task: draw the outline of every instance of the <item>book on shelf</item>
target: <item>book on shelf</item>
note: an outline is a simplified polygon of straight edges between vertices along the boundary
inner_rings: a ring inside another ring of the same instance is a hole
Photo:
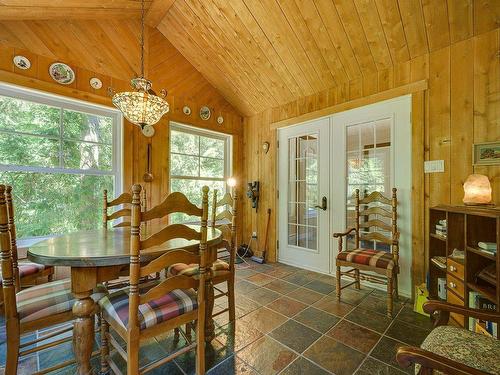
[[[440,268],[442,269],[446,269],[447,268],[446,263],[446,257],[442,256],[435,256],[431,258],[431,262],[432,262]]]
[[[470,291],[469,294],[469,307],[472,308],[492,311],[496,311],[496,304],[485,298],[481,296],[480,292]],[[483,321],[469,316],[469,329],[475,332],[479,331],[476,329],[477,325],[481,326],[486,332],[494,337],[497,337],[498,331],[497,323],[487,321]]]
[[[478,242],[478,247],[483,250],[491,251],[496,252],[497,250],[497,244],[493,242]]]

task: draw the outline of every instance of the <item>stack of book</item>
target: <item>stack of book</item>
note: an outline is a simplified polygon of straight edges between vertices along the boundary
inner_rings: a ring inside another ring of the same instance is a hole
[[[492,242],[479,242],[478,245],[479,249],[484,252],[492,255],[496,255],[497,251],[497,244]]]
[[[469,329],[472,331],[493,336],[498,338],[497,323],[487,321],[483,321],[475,318],[469,318]],[[471,291],[469,294],[469,307],[472,308],[481,309],[485,310],[496,311],[496,305],[487,299],[483,297],[478,292]]]
[[[447,237],[447,220],[445,219],[441,219],[443,220],[439,220],[437,224],[435,226],[435,233],[438,235],[445,237]]]

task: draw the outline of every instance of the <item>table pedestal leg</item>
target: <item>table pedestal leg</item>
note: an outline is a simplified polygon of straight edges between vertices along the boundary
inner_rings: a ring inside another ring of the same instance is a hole
[[[91,297],[92,290],[87,292],[75,294],[77,300],[73,307],[73,313],[75,317],[73,335],[73,348],[78,368],[78,375],[87,375],[93,373],[90,362],[94,340],[94,320],[95,304]]]
[[[206,307],[205,314],[206,312],[205,323],[205,342],[210,343],[215,337],[215,327],[214,320],[212,316],[213,315],[214,301],[214,288],[213,284],[210,279],[206,284],[205,294],[206,296]]]

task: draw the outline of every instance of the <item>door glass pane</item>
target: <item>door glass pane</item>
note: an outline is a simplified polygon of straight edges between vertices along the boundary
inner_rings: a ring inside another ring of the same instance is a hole
[[[317,238],[317,228],[318,222],[317,217],[318,211],[313,207],[319,202],[318,193],[318,134],[308,134],[288,139],[288,145],[289,172],[288,211],[288,244],[314,250],[318,249]]]
[[[346,199],[347,203],[346,212],[346,224],[348,228],[355,227],[354,194],[356,189],[360,189],[360,198],[366,196],[375,191],[379,191],[386,196],[390,196],[392,171],[391,168],[391,130],[392,118],[377,120],[377,121],[351,125],[347,129],[346,142],[347,146],[346,155],[346,168],[347,182],[346,191],[347,195]],[[365,241],[361,246],[365,247],[386,249],[371,241]],[[355,247],[353,236],[347,240],[348,249]],[[380,218],[376,217],[370,217],[370,219]]]

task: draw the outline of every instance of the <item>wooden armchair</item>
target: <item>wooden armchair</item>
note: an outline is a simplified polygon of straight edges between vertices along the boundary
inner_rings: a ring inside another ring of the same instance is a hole
[[[216,293],[214,299],[228,297],[228,308],[219,311],[212,316],[215,317],[229,311],[229,321],[233,322],[235,319],[235,303],[234,288],[235,268],[236,246],[236,217],[237,195],[236,188],[232,187],[232,194],[226,193],[219,201],[217,195],[217,190],[214,190],[212,200],[211,221],[209,226],[221,230],[223,238],[221,248],[224,253],[229,251],[229,263],[222,259],[218,259],[212,264],[211,271],[211,279]],[[198,274],[198,268],[196,264],[177,263],[168,268],[168,275],[176,275],[181,274],[189,276],[194,276]],[[227,293],[216,286],[216,285],[227,282]],[[224,207],[223,211],[217,213],[218,207]]]
[[[182,193],[172,193],[160,204],[145,212],[140,211],[140,185],[134,185],[131,212],[130,287],[110,294],[99,301],[101,308],[101,373],[107,373],[110,367],[114,373],[121,374],[119,368],[109,357],[109,344],[127,361],[127,374],[134,375],[152,370],[196,347],[196,374],[205,374],[205,293],[208,203],[208,187],[203,187],[202,208],[195,207]],[[196,343],[192,341],[185,335],[188,344],[174,353],[151,364],[139,368],[139,351],[141,342],[162,333],[173,330],[177,333],[179,327],[193,321],[197,321]],[[187,226],[182,224],[170,224],[145,239],[140,238],[140,223],[165,217],[176,211],[201,218],[201,233]],[[164,243],[175,239],[196,240],[200,242],[199,252],[193,253],[182,249],[165,253],[146,265],[141,265],[140,258],[142,253],[147,252]],[[200,272],[196,278],[183,275],[178,275],[165,279],[140,284],[140,279],[150,274],[166,268],[179,260],[188,264],[198,264]],[[124,349],[109,332],[109,325],[127,342]]]
[[[420,348],[404,346],[399,348],[395,358],[402,367],[408,367],[412,364],[416,365],[414,373],[424,375],[436,374],[465,375],[477,375],[500,374],[500,340],[482,335],[459,327],[447,326],[450,312],[487,321],[493,321],[500,325],[500,313],[468,308],[439,301],[429,301],[424,304],[424,311],[430,314],[434,321],[434,328],[422,344]]]
[[[336,282],[336,294],[339,301],[341,297],[341,290],[353,284],[360,290],[360,279],[383,284],[387,283],[387,317],[392,317],[394,295],[398,298],[398,285],[397,276],[399,272],[399,232],[397,226],[397,188],[392,188],[392,198],[387,198],[378,192],[373,192],[363,199],[359,198],[359,192],[357,188],[354,195],[355,201],[355,227],[350,229],[343,233],[335,233],[333,238],[338,238],[338,254],[336,260],[337,273]],[[347,236],[354,232],[354,249],[343,249],[343,238]],[[341,287],[341,276],[354,277],[354,281]],[[378,249],[378,244],[383,244],[390,248],[390,252],[383,249]],[[383,235],[381,231],[390,232],[391,237]],[[390,219],[389,225],[379,217]],[[342,271],[341,267],[352,267],[347,271]],[[372,272],[371,274],[361,273],[360,270]],[[366,246],[368,242],[377,246]]]
[[[55,271],[53,266],[47,266],[31,262],[18,262],[18,253],[15,222],[14,221],[14,207],[12,199],[12,186],[6,186],[5,195],[6,204],[8,212],[8,224],[11,238],[12,248],[12,263],[14,275],[15,287],[16,292],[20,291],[22,287],[36,285],[40,279],[47,278],[47,281],[52,281]],[[0,306],[3,306],[3,294],[0,292]],[[2,274],[0,274],[0,288],[4,280],[3,279]]]

